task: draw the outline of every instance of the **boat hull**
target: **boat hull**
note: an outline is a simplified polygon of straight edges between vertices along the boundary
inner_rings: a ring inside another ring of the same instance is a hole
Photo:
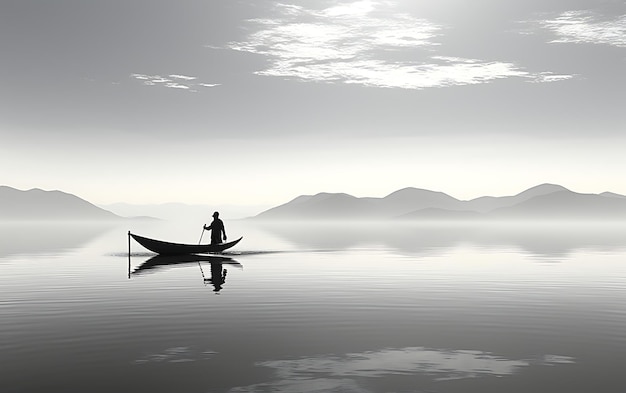
[[[201,244],[197,245],[189,244],[172,243],[143,237],[129,232],[129,235],[142,246],[147,249],[161,255],[184,255],[210,253],[219,253],[236,245],[242,238],[242,237],[234,241],[217,244]]]

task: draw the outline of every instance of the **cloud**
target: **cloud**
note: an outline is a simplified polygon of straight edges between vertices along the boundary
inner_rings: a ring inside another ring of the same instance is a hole
[[[440,46],[436,39],[444,33],[444,27],[424,19],[393,11],[396,3],[389,1],[358,0],[319,10],[309,9],[302,6],[281,4],[276,5],[277,16],[273,19],[254,19],[249,22],[258,28],[241,41],[228,44],[229,49],[263,55],[269,59],[269,67],[255,73],[259,75],[292,78],[305,81],[357,84],[376,87],[414,89],[485,83],[498,79],[513,77],[522,77],[545,81],[509,62],[487,61],[449,56],[436,56],[436,50]],[[409,56],[412,60],[392,60],[399,53]]]
[[[168,76],[170,77],[170,78],[186,80],[193,80],[198,78],[192,76],[188,76],[182,75],[173,74]]]
[[[569,11],[560,14],[557,18],[544,20],[539,22],[542,27],[551,31],[558,37],[551,41],[553,43],[573,43],[580,44],[584,43],[609,45],[619,47],[626,47],[626,14],[613,19],[603,20],[601,16],[590,11]]]
[[[514,76],[527,76],[528,73],[517,69],[513,64],[496,62],[484,63],[455,62],[449,61],[445,64],[425,64],[415,65],[399,63],[393,63],[380,60],[359,60],[347,62],[338,62],[303,65],[294,65],[289,68],[274,69],[259,72],[260,75],[285,76],[297,77],[304,80],[340,81],[345,83],[379,87],[414,89],[484,83],[492,80]]]
[[[166,83],[165,86],[170,88],[183,89],[189,89],[190,87],[186,85],[178,84],[180,83],[175,83],[169,82],[171,83]]]
[[[554,82],[572,79],[576,75],[560,74],[555,74],[548,72],[542,72],[535,75],[534,79],[530,80],[530,82],[535,83],[545,83]]]
[[[195,87],[212,87],[220,85],[218,84],[212,84],[201,82],[194,82],[198,77],[175,74],[171,74],[166,77],[158,75],[151,75],[134,73],[130,75],[130,77],[142,82],[145,86],[160,86],[173,89],[186,90],[196,92]]]
[[[387,349],[358,353],[351,353],[340,356],[322,356],[288,360],[274,360],[257,363],[257,365],[274,369],[276,378],[269,382],[234,388],[230,392],[253,392],[260,391],[312,393],[321,391],[370,392],[358,384],[355,379],[360,378],[386,378],[401,375],[418,375],[429,376],[435,381],[493,376],[503,377],[517,373],[524,368],[533,365],[546,366],[575,363],[575,358],[556,355],[546,355],[538,359],[528,360],[511,360],[487,352],[463,350],[442,350],[419,347],[408,347],[397,349]]]

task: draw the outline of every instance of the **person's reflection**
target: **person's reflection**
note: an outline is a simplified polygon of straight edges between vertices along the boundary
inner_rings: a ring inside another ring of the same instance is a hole
[[[211,278],[205,280],[205,282],[210,282],[214,287],[214,292],[219,292],[222,288],[222,286],[225,282],[227,271],[227,269],[222,269],[222,262],[210,262],[211,266]]]

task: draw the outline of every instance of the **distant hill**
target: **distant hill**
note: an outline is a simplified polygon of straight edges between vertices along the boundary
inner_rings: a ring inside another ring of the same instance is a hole
[[[481,212],[488,212],[500,208],[509,207],[528,200],[535,197],[561,191],[570,191],[567,189],[559,185],[545,183],[528,189],[513,196],[495,197],[489,196],[485,196],[463,202],[463,209]]]
[[[425,209],[438,209],[442,212],[448,210],[459,210],[463,209],[462,204],[463,202],[444,193],[415,188],[405,188],[394,192],[377,201],[379,216],[393,217],[406,214],[407,212],[418,211]]]
[[[441,209],[455,209],[462,202],[444,193],[414,188],[406,188],[390,194],[383,198],[359,198],[343,193],[320,193],[312,196],[308,195],[300,196],[289,202],[263,212],[256,216],[258,218],[275,220],[290,219],[334,219],[338,220],[349,219],[378,219],[398,216],[416,210],[434,207]]]
[[[466,201],[459,200],[444,193],[414,188],[405,188],[392,193],[383,198],[359,198],[343,193],[324,193],[300,196],[287,203],[262,212],[254,218],[261,220],[357,220],[380,219],[424,220],[498,220],[502,219],[563,220],[571,219],[626,220],[626,196],[607,192],[600,194],[582,194],[571,191],[562,186],[553,184],[541,184],[514,195],[500,197],[486,196]]]
[[[260,217],[279,220],[296,218],[303,219],[343,219],[360,217],[369,218],[375,217],[376,207],[375,203],[365,198],[357,198],[348,194],[338,193],[322,193],[312,196],[300,196],[285,204],[270,209],[259,214],[255,217]]]
[[[25,220],[65,220],[69,221],[86,220],[100,221],[121,219],[122,218],[109,211],[100,208],[77,196],[60,191],[45,191],[37,188],[25,191],[6,186],[0,186],[0,220],[12,221]]]
[[[522,218],[527,219],[540,219],[565,220],[574,218],[581,219],[626,220],[626,199],[596,194],[582,194],[569,191],[559,191],[550,194],[538,196],[510,207],[502,208],[493,210],[490,214],[496,218],[518,219]]]
[[[626,196],[624,195],[614,193],[610,192],[604,192],[598,195],[608,197],[610,197],[626,199]]]

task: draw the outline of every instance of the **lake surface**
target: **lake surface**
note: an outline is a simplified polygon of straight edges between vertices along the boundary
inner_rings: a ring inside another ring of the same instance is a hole
[[[626,225],[558,225],[460,226],[363,223],[356,225],[324,224],[274,225],[225,220],[230,240],[244,235],[243,241],[220,259],[162,261],[133,241],[129,259],[127,231],[175,242],[198,243],[203,223],[133,222],[116,225],[0,225],[0,392],[302,392],[446,392],[517,392],[625,392],[626,383]]]

